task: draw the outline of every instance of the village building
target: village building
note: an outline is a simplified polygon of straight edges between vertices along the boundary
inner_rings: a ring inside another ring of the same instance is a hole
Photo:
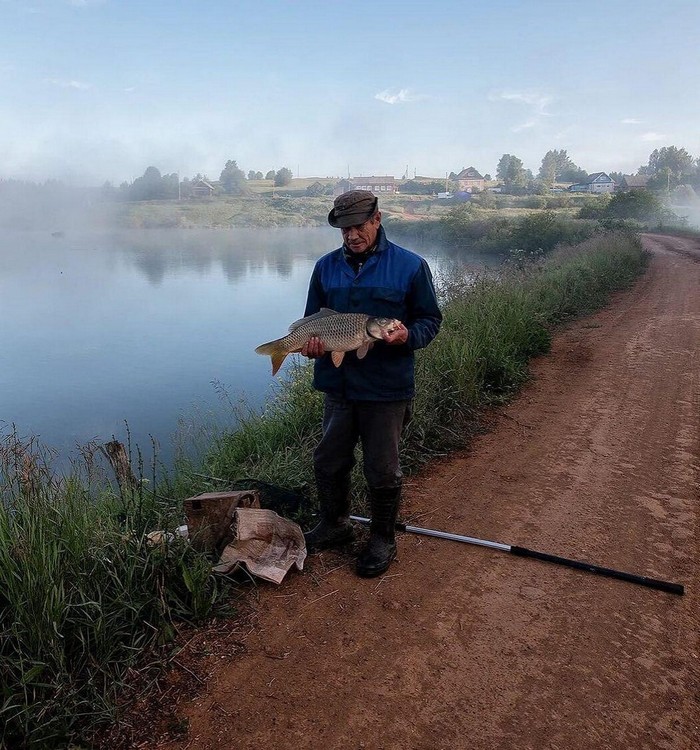
[[[470,193],[484,190],[485,184],[485,178],[473,167],[463,168],[457,175],[455,179],[458,184],[458,191]]]
[[[615,182],[605,173],[600,172],[589,175],[584,182],[573,184],[567,189],[571,192],[606,193],[612,193],[615,189]]]
[[[375,194],[384,193],[397,193],[396,179],[392,176],[369,176],[367,177],[355,177],[350,180],[351,190],[366,190]]]
[[[649,175],[625,175],[624,174],[619,186],[620,190],[639,190],[646,189],[649,179]]]
[[[209,182],[203,179],[192,182],[191,189],[192,197],[211,197],[215,192],[216,188]]]

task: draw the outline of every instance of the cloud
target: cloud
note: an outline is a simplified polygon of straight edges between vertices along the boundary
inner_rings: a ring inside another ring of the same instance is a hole
[[[642,124],[642,121],[638,119],[634,118],[625,118],[620,121],[622,124],[629,125],[635,125]]]
[[[526,91],[509,91],[491,92],[488,96],[489,101],[495,102],[500,101],[511,102],[524,105],[531,110],[531,115],[526,121],[512,127],[510,131],[516,133],[528,129],[536,127],[544,118],[554,116],[548,111],[548,107],[552,100],[551,96],[532,90]]]
[[[418,101],[425,98],[424,96],[413,93],[409,88],[403,88],[402,89],[396,90],[387,89],[376,94],[375,94],[374,98],[378,100],[391,105],[400,103],[404,103]]]
[[[80,81],[75,80],[53,79],[46,79],[49,84],[63,88],[70,88],[78,90],[88,90],[92,88],[92,84]]]
[[[526,129],[533,128],[537,124],[538,120],[534,119],[530,119],[519,125],[513,126],[510,131],[516,133]]]
[[[644,142],[662,141],[662,140],[666,139],[666,135],[653,132],[648,132],[640,135],[640,140]]]

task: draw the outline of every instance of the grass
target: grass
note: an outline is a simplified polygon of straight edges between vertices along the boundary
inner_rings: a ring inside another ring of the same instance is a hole
[[[15,434],[6,435],[0,447],[0,747],[60,747],[72,737],[89,735],[92,729],[114,718],[116,699],[130,670],[143,663],[146,655],[157,662],[159,647],[173,639],[179,622],[195,621],[210,614],[222,591],[211,574],[209,561],[193,552],[183,541],[150,546],[143,534],[155,528],[172,527],[175,510],[142,489],[122,494],[107,491],[108,484],[76,468],[66,476],[58,477],[50,469],[50,458],[32,441],[23,441]]]
[[[309,365],[291,366],[262,412],[235,413],[238,429],[213,436],[202,461],[193,466],[182,460],[169,486],[152,492],[142,480],[134,490],[119,491],[97,470],[90,454],[66,475],[54,475],[50,458],[33,442],[9,433],[0,444],[0,748],[60,747],[69,741],[88,742],[95,729],[115,719],[117,698],[130,674],[160,665],[181,624],[200,621],[231,600],[221,580],[212,576],[210,561],[179,540],[150,546],[144,532],[180,524],[181,504],[163,499],[158,493],[180,498],[220,486],[219,482],[252,477],[286,487],[304,486],[312,475],[312,452],[320,434],[322,395],[312,390]],[[417,392],[413,419],[402,440],[402,464],[409,474],[433,458],[465,443],[478,424],[478,413],[487,405],[509,398],[528,377],[528,360],[548,350],[552,330],[560,323],[604,305],[611,292],[629,285],[645,269],[646,257],[633,234],[600,234],[574,247],[561,247],[535,263],[515,263],[498,278],[464,279],[454,275],[441,289],[445,324],[435,341],[417,356]],[[355,476],[356,503],[362,498],[360,473]],[[306,525],[312,508],[306,508],[298,520]]]

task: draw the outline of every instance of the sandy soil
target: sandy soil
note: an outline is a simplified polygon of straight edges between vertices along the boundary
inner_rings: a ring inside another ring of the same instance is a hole
[[[643,242],[654,253],[649,271],[632,290],[618,295],[608,309],[576,323],[555,338],[552,353],[533,363],[533,378],[515,401],[494,416],[493,429],[475,440],[471,449],[440,463],[407,485],[404,517],[419,525],[527,547],[686,585],[684,597],[487,549],[404,534],[399,537],[399,560],[381,579],[358,580],[347,557],[330,552],[310,558],[304,574],[293,574],[279,587],[261,585],[257,602],[244,625],[196,634],[176,662],[193,695],[180,697],[169,710],[169,721],[141,746],[172,749],[274,748],[439,750],[445,748],[543,750],[678,750],[700,748],[700,614],[697,597],[700,424],[700,241],[648,235]]]

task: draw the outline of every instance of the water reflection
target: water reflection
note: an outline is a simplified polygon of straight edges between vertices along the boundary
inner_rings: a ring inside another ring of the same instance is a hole
[[[340,244],[337,230],[326,228],[143,231],[71,233],[56,238],[47,233],[0,233],[3,261],[0,288],[0,423],[16,424],[21,435],[36,435],[63,454],[73,452],[77,444],[125,436],[125,420],[130,426],[133,440],[150,453],[151,435],[160,444],[159,458],[168,465],[173,459],[173,438],[180,420],[186,422],[195,412],[210,420],[231,418],[231,409],[223,402],[244,400],[255,408],[273,389],[268,359],[254,354],[255,345],[278,336],[302,314],[311,270],[317,257]],[[416,247],[437,270],[441,261],[437,248]]]
[[[266,230],[242,229],[220,230],[151,230],[127,232],[111,235],[107,240],[110,251],[130,257],[153,285],[161,284],[168,274],[194,271],[201,275],[211,273],[213,268],[220,266],[227,280],[234,282],[253,273],[273,273],[282,277],[291,277],[295,262],[316,258],[339,244],[337,233],[330,228],[289,228]]]

